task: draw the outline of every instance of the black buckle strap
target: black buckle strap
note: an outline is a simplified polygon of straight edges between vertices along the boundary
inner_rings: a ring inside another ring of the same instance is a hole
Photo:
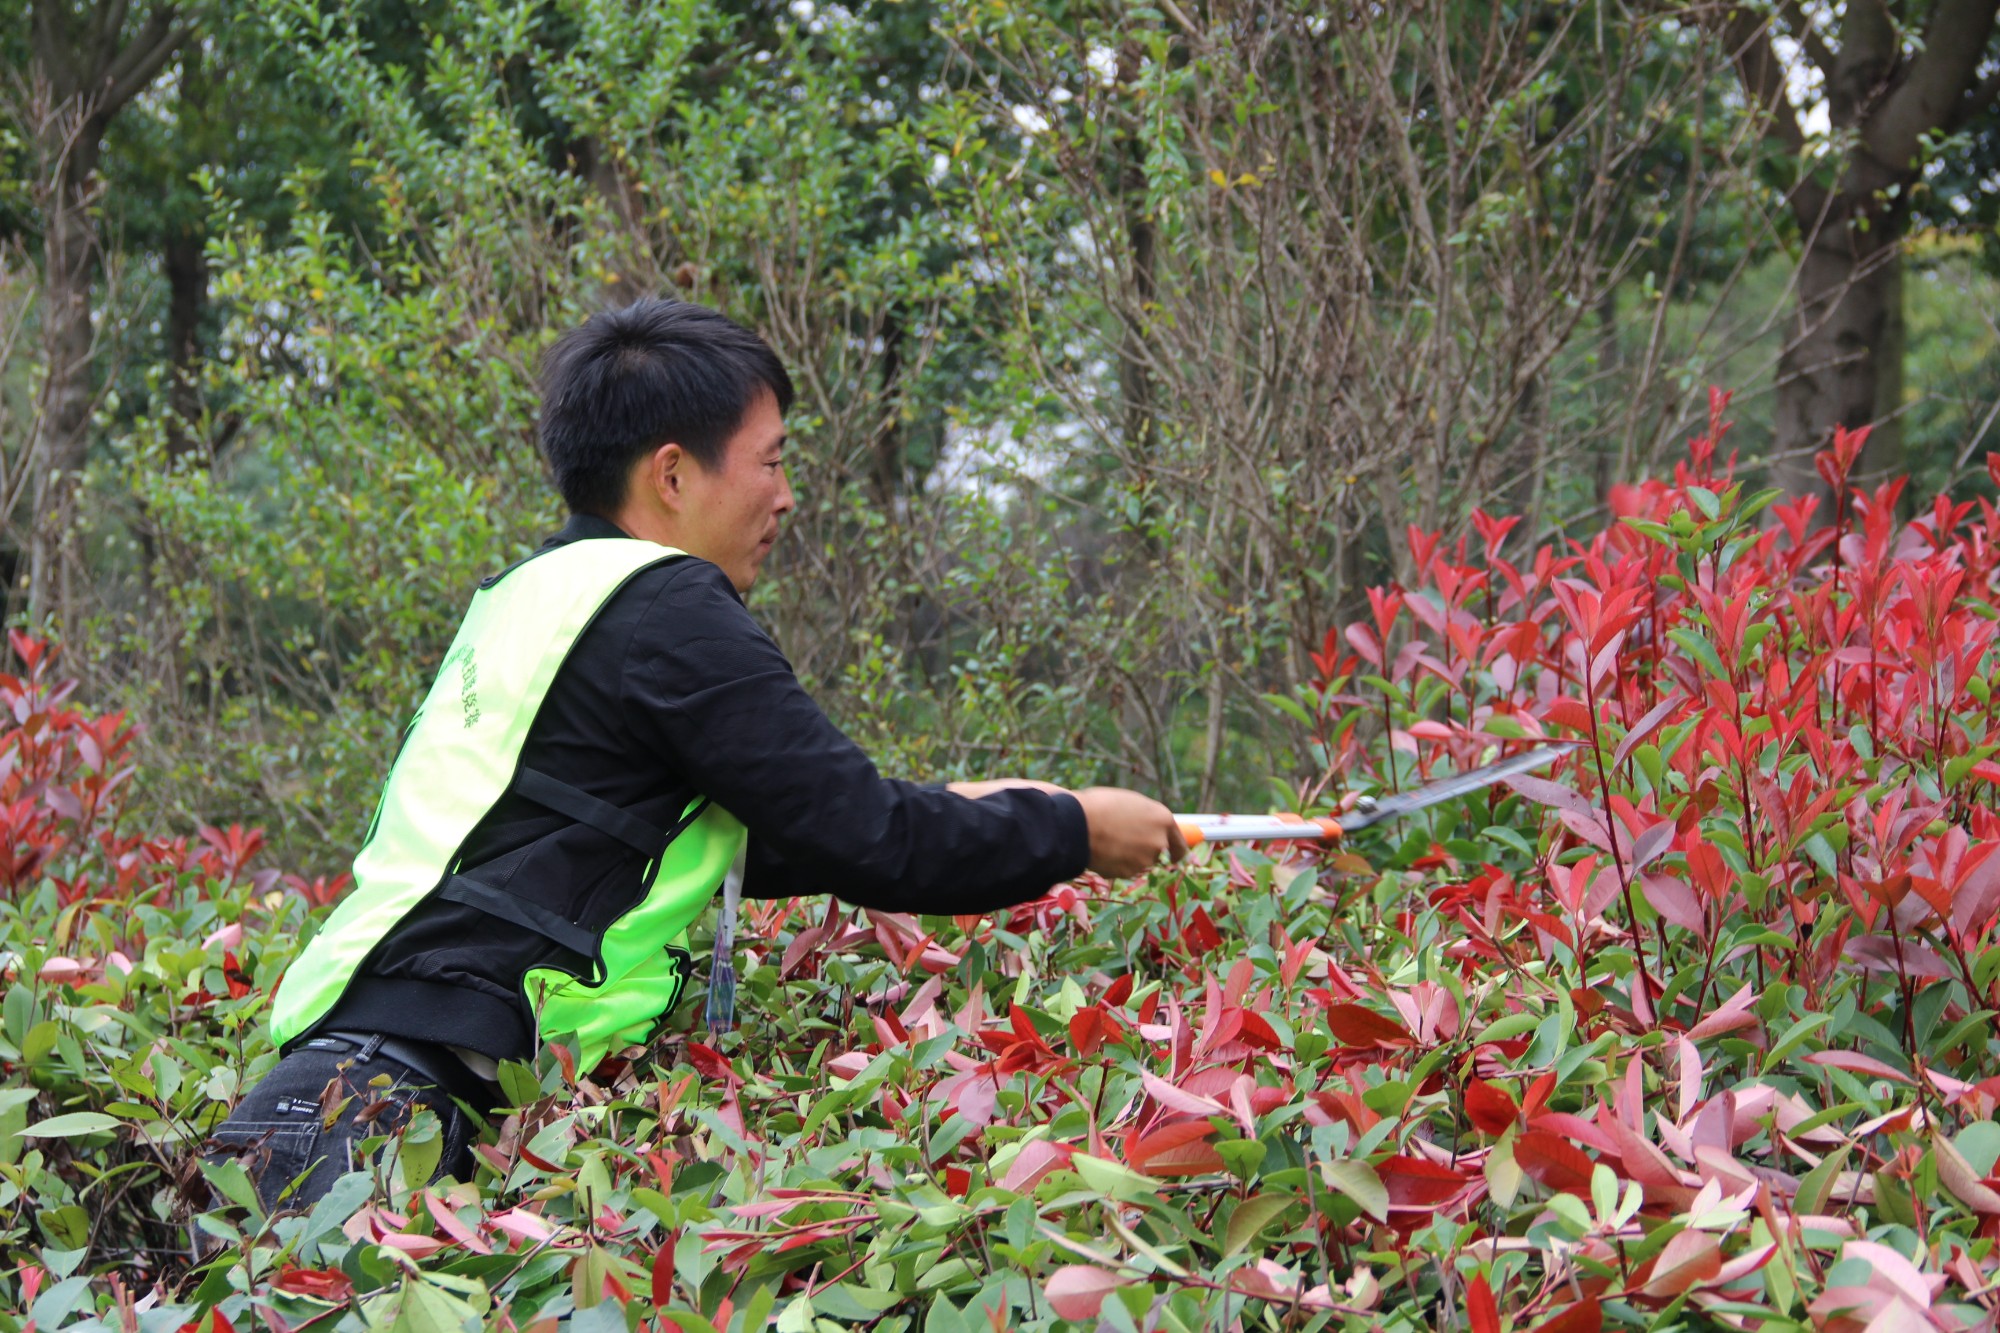
[[[670,829],[662,831],[651,823],[562,781],[524,767],[512,787],[516,792],[560,814],[606,833],[646,855],[649,865],[663,856],[666,848],[709,808],[710,801],[700,798]],[[512,892],[486,885],[461,874],[448,875],[436,891],[437,897],[471,907],[534,932],[585,959],[594,959],[599,945],[598,934]]]
[[[660,856],[673,835],[617,806],[592,795],[575,786],[526,767],[520,769],[512,787],[515,792],[553,811],[615,838],[643,854],[650,861]]]
[[[463,876],[448,876],[436,892],[437,897],[472,907],[539,934],[585,959],[594,957],[597,946],[596,934],[551,911],[514,894],[482,884]]]

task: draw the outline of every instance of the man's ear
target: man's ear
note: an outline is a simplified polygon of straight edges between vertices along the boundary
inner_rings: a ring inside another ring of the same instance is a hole
[[[686,453],[678,443],[670,442],[659,447],[647,456],[645,467],[646,481],[661,505],[670,511],[679,511],[683,493],[682,483],[689,460]]]

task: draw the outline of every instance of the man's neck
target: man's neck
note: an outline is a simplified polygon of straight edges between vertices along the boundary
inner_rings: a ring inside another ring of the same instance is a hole
[[[630,537],[680,549],[680,545],[670,519],[656,510],[638,505],[628,505],[618,512],[604,517]]]

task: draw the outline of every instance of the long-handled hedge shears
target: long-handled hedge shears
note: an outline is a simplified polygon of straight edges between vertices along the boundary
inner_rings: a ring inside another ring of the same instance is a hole
[[[1381,797],[1362,796],[1351,810],[1336,817],[1308,818],[1294,814],[1247,816],[1219,814],[1175,815],[1190,848],[1201,843],[1302,840],[1329,841],[1475,791],[1512,776],[1546,766],[1571,750],[1573,744],[1556,742],[1462,774],[1453,775],[1404,792]],[[723,906],[718,920],[705,1017],[711,1033],[725,1031],[735,1026],[734,928],[739,910],[743,860],[740,856],[722,887]]]
[[[1190,848],[1202,843],[1273,841],[1334,841],[1363,829],[1482,789],[1506,778],[1541,768],[1570,752],[1574,743],[1558,743],[1541,746],[1483,767],[1450,776],[1400,793],[1384,796],[1361,796],[1352,809],[1338,816],[1310,818],[1293,813],[1251,816],[1219,814],[1182,814],[1175,817]]]

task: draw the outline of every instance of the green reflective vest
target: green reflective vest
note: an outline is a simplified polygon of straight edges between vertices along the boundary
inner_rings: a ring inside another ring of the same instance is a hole
[[[747,836],[736,818],[705,800],[691,802],[674,828],[661,829],[605,801],[519,764],[525,738],[560,665],[601,608],[634,574],[684,553],[643,540],[604,538],[577,541],[542,552],[482,584],[391,768],[367,839],[354,864],[354,886],[290,967],[273,1003],[272,1032],[281,1046],[305,1034],[330,1012],[375,945],[418,904],[433,894],[480,909],[564,946],[576,966],[532,968],[520,980],[541,1037],[575,1036],[585,1070],[611,1050],[645,1041],[685,988],[690,964],[683,936],[741,855]],[[496,802],[511,790],[646,854],[643,897],[602,931],[590,931],[543,905],[460,874],[459,849]]]

